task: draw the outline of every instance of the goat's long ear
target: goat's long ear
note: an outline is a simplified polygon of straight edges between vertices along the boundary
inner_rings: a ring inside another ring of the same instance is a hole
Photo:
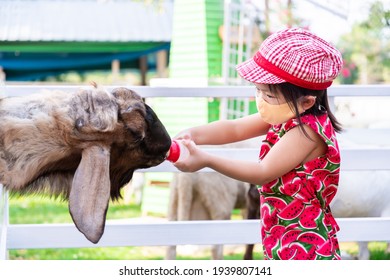
[[[110,195],[110,181],[109,174],[110,152],[109,147],[101,146],[92,146],[83,150],[81,161],[75,173],[69,197],[69,211],[76,226],[85,236],[89,240],[95,244],[99,241],[104,231],[106,216]]]

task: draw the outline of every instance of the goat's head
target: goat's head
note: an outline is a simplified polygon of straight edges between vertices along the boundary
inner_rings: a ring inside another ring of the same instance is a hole
[[[76,226],[91,242],[98,243],[104,231],[106,213],[110,197],[114,199],[120,198],[120,188],[130,181],[134,170],[158,165],[164,160],[171,143],[170,138],[163,125],[150,107],[146,105],[138,94],[126,88],[119,88],[110,93],[96,88],[88,90],[82,90],[74,94],[58,93],[49,93],[42,95],[32,95],[26,98],[7,98],[0,101],[0,182],[12,192],[25,193],[47,191],[55,195],[61,195],[69,199],[69,211]]]

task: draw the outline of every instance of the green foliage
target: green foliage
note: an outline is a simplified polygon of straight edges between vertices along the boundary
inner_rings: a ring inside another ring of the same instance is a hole
[[[344,67],[340,76],[340,82],[345,84],[354,83],[381,83],[390,82],[390,11],[385,9],[381,1],[377,1],[371,6],[368,18],[364,21],[354,25],[351,32],[341,37],[338,46],[343,55],[344,61]]]

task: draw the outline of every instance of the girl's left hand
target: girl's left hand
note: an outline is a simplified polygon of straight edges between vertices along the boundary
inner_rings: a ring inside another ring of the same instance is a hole
[[[174,163],[174,166],[183,172],[195,172],[207,166],[207,160],[208,154],[202,150],[198,148],[194,142],[188,139],[183,139],[182,141],[183,145],[185,145],[189,151],[189,156],[185,160],[178,162]]]

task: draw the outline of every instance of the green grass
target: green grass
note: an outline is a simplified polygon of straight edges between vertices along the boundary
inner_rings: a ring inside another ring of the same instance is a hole
[[[163,260],[165,253],[165,247],[113,247],[108,248],[78,248],[56,249],[40,249],[18,250],[9,250],[9,259],[58,260]],[[68,209],[67,202],[43,196],[10,197],[9,218],[11,224],[30,224],[53,223],[72,223]],[[137,217],[141,217],[141,207],[133,204],[127,205],[120,203],[111,203],[107,213],[107,219],[124,219]],[[372,260],[386,260],[390,259],[390,253],[386,253],[386,243],[382,242],[371,242],[369,245]],[[207,260],[211,259],[211,254],[209,250],[204,250],[201,254],[191,255],[182,255],[178,254],[177,260]],[[358,246],[352,242],[341,244],[341,249],[356,257],[358,250]],[[225,253],[224,260],[242,260],[244,247],[241,250]],[[256,246],[254,259],[262,259],[261,246]]]
[[[370,242],[368,246],[368,247],[370,251],[370,260],[389,260],[390,258],[390,254],[387,250],[387,243],[385,242]],[[357,258],[359,248],[357,243],[355,242],[346,242],[340,244],[340,248],[341,250],[346,252],[352,256],[352,257]]]
[[[370,259],[373,260],[390,260],[390,252],[387,252],[387,244],[384,242],[373,242],[369,243],[368,247],[371,253],[371,255]]]
[[[10,198],[9,206],[9,220],[11,224],[31,224],[54,223],[72,223],[68,208],[68,204],[60,199],[56,199],[43,196],[25,196],[21,197],[14,197]],[[10,259],[43,259],[41,260],[54,259],[68,260],[77,259],[95,259],[99,260],[122,259],[140,259],[143,257],[142,252],[142,247],[127,247],[125,248],[80,248],[58,249],[40,249],[18,250],[10,250]],[[110,202],[110,206],[107,215],[107,219],[115,219],[139,217],[141,214],[140,206],[134,205],[127,205],[119,203],[114,203]]]
[[[43,196],[25,196],[21,197],[10,197],[9,221],[13,224],[24,224],[47,223],[71,223],[72,221],[68,209],[68,203],[59,199],[56,199]],[[110,204],[107,214],[107,219],[115,219],[139,217],[141,214],[140,206],[109,202]]]
[[[10,250],[10,259],[17,260],[164,260],[164,247],[149,248],[137,247],[116,247],[114,248],[81,248],[59,249],[40,249],[18,250]],[[203,256],[179,255],[177,256],[177,260],[211,260],[211,254],[209,251],[205,251]],[[244,254],[238,253],[234,254],[229,254],[224,256],[224,260],[242,260]],[[262,254],[258,253],[254,253],[254,259],[262,259]]]

